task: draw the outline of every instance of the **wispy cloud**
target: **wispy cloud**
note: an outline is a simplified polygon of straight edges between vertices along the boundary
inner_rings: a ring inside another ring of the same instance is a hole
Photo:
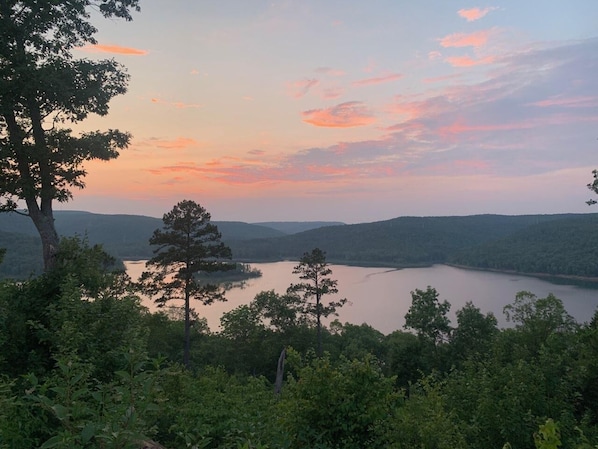
[[[329,108],[319,109],[314,109],[302,112],[303,121],[312,125],[320,127],[345,128],[364,126],[369,125],[375,122],[375,118],[362,102],[354,101],[342,103]]]
[[[177,109],[200,108],[202,108],[200,104],[189,103],[179,102],[171,102],[163,100],[159,98],[153,97],[150,101],[155,104],[165,105],[177,108]]]
[[[162,149],[175,150],[179,150],[188,148],[192,147],[196,147],[201,145],[201,143],[192,138],[184,137],[177,137],[177,139],[167,140],[160,138],[151,138],[148,140],[140,143],[143,146],[151,146]]]
[[[469,67],[488,64],[495,62],[495,56],[488,56],[476,59],[473,58],[467,55],[463,56],[454,56],[445,58],[445,61],[452,65],[454,67]]]
[[[532,103],[529,104],[533,106],[544,107],[548,107],[559,106],[571,108],[579,108],[598,107],[598,96],[567,97],[563,97],[559,95],[554,97]]]
[[[375,77],[358,80],[353,82],[353,86],[360,86],[375,85],[393,81],[395,81],[402,78],[404,75],[396,73],[392,73],[387,75],[379,77]]]
[[[435,77],[424,78],[422,81],[425,83],[434,83],[451,80],[455,80],[461,78],[463,75],[459,73],[455,74],[453,74]]]
[[[428,54],[428,59],[432,61],[435,60],[439,59],[442,57],[442,53],[438,51],[434,50],[435,51],[430,51]]]
[[[87,45],[81,48],[82,50],[95,53],[106,53],[126,55],[136,56],[140,56],[147,55],[149,52],[145,50],[129,47],[125,47],[117,45],[95,44],[97,45]]]
[[[466,9],[462,9],[458,11],[458,15],[470,22],[478,20],[487,15],[490,11],[498,9],[495,7],[487,7],[482,9],[475,7],[477,8]]]
[[[335,99],[339,98],[343,95],[345,91],[343,88],[339,87],[329,87],[331,88],[326,88],[322,90],[322,95],[321,95],[323,99]]]
[[[345,75],[345,71],[339,69],[335,69],[330,67],[319,67],[315,69],[315,72],[321,74],[333,77],[341,77]]]
[[[301,98],[305,96],[310,90],[312,88],[319,85],[319,79],[304,79],[296,81],[287,83],[287,91],[290,96],[294,98]]]
[[[445,48],[454,47],[473,47],[477,48],[486,45],[490,37],[498,32],[498,28],[493,28],[491,29],[478,31],[473,33],[454,33],[439,39],[440,45]]]

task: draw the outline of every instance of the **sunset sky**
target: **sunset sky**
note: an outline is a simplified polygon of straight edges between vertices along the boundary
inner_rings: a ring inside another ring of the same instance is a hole
[[[310,0],[285,1],[237,0],[143,0],[132,22],[97,19],[99,45],[75,50],[78,58],[114,58],[126,66],[131,77],[128,93],[113,100],[108,116],[82,122],[81,130],[116,128],[133,133],[132,145],[115,161],[88,164],[87,188],[74,192],[75,198],[61,209],[160,216],[182,199],[196,200],[210,212],[214,220],[263,221],[335,220],[349,223],[370,222],[402,216],[598,212],[584,204],[593,195],[586,187],[598,162],[598,0],[511,0],[485,4],[445,0],[404,1]]]

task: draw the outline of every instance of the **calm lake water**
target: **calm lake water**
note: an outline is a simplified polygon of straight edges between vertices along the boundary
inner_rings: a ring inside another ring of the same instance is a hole
[[[357,324],[366,323],[386,334],[403,327],[405,315],[411,304],[411,291],[418,289],[425,290],[428,285],[438,290],[440,300],[447,300],[451,305],[450,319],[456,325],[455,312],[464,306],[467,301],[471,301],[484,313],[493,312],[502,328],[508,326],[502,311],[504,306],[513,302],[518,291],[530,291],[540,298],[552,293],[562,300],[568,312],[579,322],[589,321],[598,307],[598,290],[568,285],[556,284],[530,277],[462,269],[441,265],[423,268],[393,269],[331,265],[333,279],[337,279],[339,294],[329,298],[348,298],[347,304],[339,310],[339,321]],[[244,288],[234,288],[226,293],[228,301],[205,306],[197,303],[193,306],[200,316],[206,317],[211,330],[218,330],[220,315],[242,304],[247,304],[261,291],[274,290],[278,293],[283,294],[289,285],[301,281],[292,272],[296,262],[278,262],[274,263],[256,263],[250,265],[262,271],[262,277],[247,281]],[[144,269],[144,261],[125,262],[129,274],[135,280]],[[152,310],[157,310],[151,300],[147,299],[143,303]]]

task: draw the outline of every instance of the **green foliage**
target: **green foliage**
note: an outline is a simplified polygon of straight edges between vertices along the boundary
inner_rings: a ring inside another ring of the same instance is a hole
[[[129,353],[127,371],[116,371],[117,381],[98,385],[89,375],[89,371],[85,364],[70,360],[58,360],[56,373],[41,385],[35,376],[28,376],[29,384],[24,405],[31,408],[36,417],[40,432],[45,434],[41,449],[58,448],[136,448],[151,430],[159,407],[153,402],[157,396],[155,373],[143,370],[146,364],[145,360],[138,360],[134,353]]]
[[[525,336],[525,342],[527,349],[533,352],[537,352],[547,341],[553,335],[573,332],[577,325],[575,321],[566,311],[561,300],[550,294],[545,298],[538,298],[532,293],[524,291],[517,293],[515,302],[504,307],[504,312],[508,321],[512,321],[515,325]]]
[[[302,311],[305,315],[310,315],[316,319],[318,335],[318,354],[322,355],[322,328],[321,319],[327,317],[332,314],[336,314],[336,309],[342,307],[347,301],[346,297],[337,301],[330,301],[326,304],[323,303],[323,295],[337,294],[337,281],[330,278],[332,271],[326,261],[326,256],[324,252],[318,248],[314,248],[310,253],[304,253],[300,260],[298,265],[294,267],[293,273],[298,275],[304,282],[293,284],[287,289],[287,294],[300,294],[303,300]]]
[[[537,449],[558,449],[561,445],[560,433],[557,425],[552,419],[548,419],[543,425],[540,425],[538,432],[534,434],[534,442]]]
[[[598,236],[595,232],[598,221],[598,214],[583,214],[563,217],[559,219],[547,220],[539,219],[536,223],[498,239],[469,248],[464,248],[449,259],[451,263],[501,271],[512,271],[524,273],[560,276],[568,276],[573,280],[577,277],[598,277]]]
[[[163,216],[164,228],[155,230],[150,240],[150,244],[156,246],[155,254],[146,264],[149,271],[144,272],[140,279],[140,285],[145,294],[158,295],[155,300],[161,307],[173,299],[184,299],[185,315],[185,339],[183,363],[188,367],[190,366],[190,340],[191,314],[190,299],[200,300],[205,306],[217,301],[226,301],[223,290],[219,285],[202,282],[197,276],[202,272],[227,271],[235,266],[224,260],[232,258],[231,250],[221,242],[221,235],[215,225],[210,222],[210,215],[201,205],[189,200],[183,200],[175,205],[171,211]]]
[[[467,302],[465,306],[456,312],[457,322],[457,326],[451,334],[451,348],[455,358],[462,360],[473,358],[478,359],[486,358],[489,353],[494,340],[498,333],[497,320],[491,312],[483,316],[479,308],[475,307],[471,302]]]
[[[11,0],[2,3],[0,9],[0,158],[0,188],[1,210],[17,211],[17,201],[25,202],[28,216],[33,220],[42,242],[45,271],[52,267],[59,241],[53,218],[53,201],[65,202],[72,198],[72,188],[84,188],[84,162],[95,159],[108,160],[118,157],[118,151],[127,147],[130,136],[117,130],[87,132],[76,137],[62,124],[81,122],[91,114],[107,115],[109,102],[114,96],[126,93],[128,76],[115,60],[93,61],[73,58],[73,48],[96,43],[94,36],[97,30],[89,21],[91,8],[98,8],[103,16],[131,19],[130,9],[139,9],[137,0],[80,0],[68,2],[28,1]]]
[[[274,408],[276,400],[270,387],[263,378],[248,378],[242,381],[217,368],[206,368],[196,377],[187,371],[171,370],[164,378],[163,388],[165,396],[169,399],[165,404],[161,412],[156,438],[167,447],[180,447],[239,448],[245,445],[250,448],[264,447],[265,442],[271,440],[278,432],[274,423]]]
[[[405,317],[405,328],[410,328],[416,331],[418,336],[436,346],[445,341],[447,341],[451,331],[450,322],[446,315],[450,309],[450,303],[447,301],[440,302],[438,298],[439,295],[435,288],[428,286],[425,291],[418,289],[411,292],[412,298],[412,303]]]
[[[391,439],[394,443],[392,447],[408,449],[413,448],[448,449],[465,448],[469,447],[463,431],[454,414],[454,409],[447,400],[443,392],[443,384],[432,377],[425,377],[409,388],[409,398],[402,407],[397,410],[396,423],[391,432]],[[485,447],[483,446],[471,446],[475,447]]]
[[[279,406],[281,424],[289,439],[289,448],[382,448],[390,445],[389,435],[391,419],[402,400],[402,396],[394,389],[394,379],[385,377],[373,357],[353,361],[343,360],[336,368],[327,357],[311,359],[297,370],[297,378],[290,378],[283,390],[283,394]]]
[[[7,282],[0,284],[0,309],[4,312],[0,320],[0,339],[5,341],[0,362],[4,372],[14,375],[34,372],[40,375],[52,368],[56,356],[76,355],[94,364],[96,375],[102,378],[113,372],[122,361],[117,354],[122,348],[140,347],[144,332],[141,323],[141,310],[138,299],[126,291],[126,280],[121,273],[109,271],[111,260],[99,247],[87,247],[84,241],[75,238],[63,240],[54,269],[40,277],[21,283]]]

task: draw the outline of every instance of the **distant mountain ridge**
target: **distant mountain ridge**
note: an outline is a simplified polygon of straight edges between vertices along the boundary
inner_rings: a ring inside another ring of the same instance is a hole
[[[79,211],[55,211],[55,222],[58,233],[62,236],[84,235],[91,244],[102,244],[105,250],[119,259],[145,259],[152,256],[152,250],[148,242],[154,230],[162,227],[162,220],[154,217],[122,214],[101,214]],[[7,248],[4,263],[0,264],[0,277],[13,276],[22,277],[41,272],[42,266],[40,257],[41,247],[37,231],[28,217],[14,213],[0,213],[0,248]],[[230,221],[214,221],[222,235],[224,241],[230,240],[239,241],[251,239],[265,239],[284,236],[296,230],[313,229],[327,222],[284,222],[279,229],[258,224]]]
[[[483,215],[440,217],[399,217],[391,220],[349,225],[338,222],[263,222],[259,223],[227,222],[215,222],[222,234],[223,240],[231,247],[235,260],[251,262],[298,260],[303,253],[317,247],[327,252],[328,262],[345,264],[398,267],[423,266],[439,263],[457,264],[476,268],[571,276],[598,277],[598,214],[510,215]],[[132,215],[108,215],[85,212],[58,211],[56,215],[57,230],[62,235],[86,235],[90,244],[101,243],[108,252],[121,259],[147,259],[153,254],[148,242],[152,232],[163,224],[160,218]],[[26,276],[41,269],[40,248],[36,230],[28,217],[0,213],[0,247],[7,247],[5,262],[0,265],[0,276]]]

